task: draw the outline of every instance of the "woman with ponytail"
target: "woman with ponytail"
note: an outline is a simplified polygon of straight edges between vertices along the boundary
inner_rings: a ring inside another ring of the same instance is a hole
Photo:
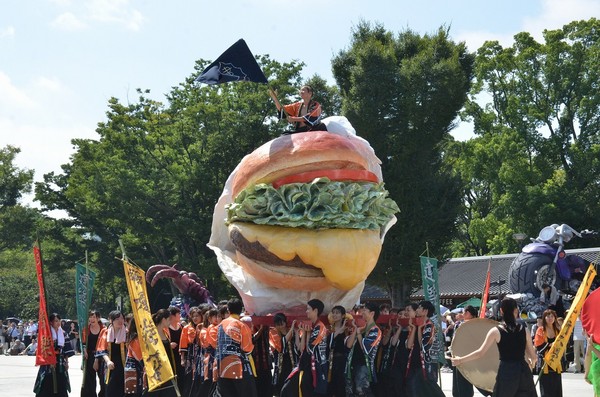
[[[533,346],[529,332],[524,325],[516,321],[519,311],[516,301],[511,298],[503,298],[500,309],[502,316],[503,322],[490,330],[480,348],[465,356],[461,357],[455,356],[451,360],[455,366],[481,358],[494,343],[498,346],[500,362],[493,393],[493,397],[510,397],[517,396],[522,397],[537,396],[531,370],[535,365],[537,358],[536,352]]]

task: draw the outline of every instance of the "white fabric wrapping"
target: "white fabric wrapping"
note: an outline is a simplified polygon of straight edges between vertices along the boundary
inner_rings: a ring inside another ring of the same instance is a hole
[[[265,285],[249,274],[236,262],[236,249],[229,237],[228,229],[225,224],[226,214],[225,206],[233,202],[234,198],[231,193],[232,182],[239,169],[239,164],[228,178],[223,191],[215,207],[210,240],[207,246],[215,252],[219,265],[228,280],[238,291],[242,298],[246,311],[251,314],[260,315],[273,314],[282,311],[290,315],[303,315],[306,310],[306,303],[312,299],[319,299],[324,302],[326,313],[334,306],[338,304],[349,309],[359,302],[364,286],[364,281],[356,285],[353,289],[346,291],[334,288],[318,291],[301,291],[276,288]],[[364,148],[363,154],[369,161],[375,174],[382,180],[380,162],[369,143],[361,137],[356,136],[356,132],[345,117],[335,116],[323,120],[330,132],[363,142]],[[396,221],[394,217],[385,227],[381,235],[382,243],[386,233]]]

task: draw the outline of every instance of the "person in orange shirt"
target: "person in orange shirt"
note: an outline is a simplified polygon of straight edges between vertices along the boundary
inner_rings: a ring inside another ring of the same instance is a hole
[[[179,344],[180,359],[184,374],[182,379],[178,379],[178,383],[183,396],[188,396],[191,388],[194,374],[194,362],[199,350],[198,345],[195,343],[196,339],[196,327],[201,323],[202,319],[199,307],[194,306],[189,309],[188,314],[189,323],[182,329]]]
[[[277,99],[274,92],[270,91],[272,97],[279,112],[279,119],[286,118],[289,123],[293,124],[294,128],[293,133],[312,131],[327,131],[326,125],[321,122],[321,105],[312,99],[314,92],[312,86],[305,85],[300,88],[299,94],[302,100],[294,103],[282,106]]]
[[[322,314],[324,309],[324,303],[318,299],[313,299],[307,302],[306,314],[311,324],[303,323],[299,327],[302,334],[299,347],[302,352],[297,369],[302,373],[302,380],[299,380],[299,386],[302,390],[302,395],[323,396],[327,395],[329,362],[328,353],[328,332],[327,328],[319,318]],[[282,390],[282,395],[288,395],[289,391],[287,383]]]
[[[223,397],[256,397],[256,388],[254,382],[254,375],[251,371],[247,356],[254,348],[251,331],[248,327],[239,320],[242,309],[242,303],[238,298],[234,298],[227,302],[229,316],[218,325],[216,356],[218,372],[217,393]]]
[[[202,385],[200,389],[200,396],[211,396],[214,385],[218,378],[217,369],[215,363],[215,355],[217,346],[218,328],[218,311],[215,309],[211,309],[205,314],[204,329],[207,331],[202,334],[202,338],[200,342],[204,353],[202,365],[204,377]]]
[[[212,307],[207,304],[202,304],[197,307],[199,308],[197,320],[193,321],[197,321],[195,329],[195,338],[188,347],[188,351],[191,351],[193,355],[191,364],[193,373],[191,385],[189,387],[189,396],[195,396],[206,397],[200,394],[204,380],[204,371],[203,362],[205,351],[202,345],[202,339],[204,341],[207,330],[204,321],[207,311]]]
[[[552,345],[556,338],[560,332],[560,328],[557,322],[557,315],[554,310],[548,309],[543,312],[543,326],[537,329],[534,340],[534,344],[538,351],[540,358],[543,358]],[[545,364],[542,372],[539,377],[540,389],[541,397],[562,397],[562,391],[561,368],[559,367],[557,372]]]
[[[269,329],[269,342],[271,350],[273,356],[274,368],[272,384],[273,384],[273,392],[275,396],[279,396],[284,383],[287,378],[296,364],[298,359],[298,351],[294,339],[294,331],[296,324],[296,320],[293,321],[291,326],[288,330],[287,317],[282,313],[277,313],[274,317],[274,328]]]
[[[127,355],[125,365],[125,394],[129,397],[136,397],[141,396],[144,391],[147,387],[145,380],[143,358],[136,324],[134,317],[129,321],[129,326],[127,338]]]

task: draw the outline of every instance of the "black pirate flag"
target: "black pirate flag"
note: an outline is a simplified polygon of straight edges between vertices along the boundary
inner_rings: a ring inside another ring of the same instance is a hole
[[[228,49],[204,70],[196,79],[196,81],[207,84],[217,84],[234,81],[248,81],[267,84],[266,78],[244,40],[240,39]]]

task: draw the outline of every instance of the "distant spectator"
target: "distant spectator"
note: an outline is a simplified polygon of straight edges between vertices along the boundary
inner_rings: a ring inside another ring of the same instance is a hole
[[[384,303],[380,305],[379,308],[380,315],[389,315],[390,313],[391,305],[387,303]]]
[[[17,325],[15,322],[11,322],[10,326],[8,329],[8,338],[7,342],[10,343],[11,343],[17,338],[19,338],[19,332],[17,326]]]
[[[27,330],[30,324],[29,321],[25,320],[20,323],[18,328],[19,328],[21,335],[20,339],[25,345],[26,346],[30,343],[30,339],[27,334]]]
[[[4,324],[3,326],[2,320],[0,320],[0,353],[4,353],[8,348],[7,338],[8,338],[7,328]]]
[[[580,318],[578,317],[576,320],[573,331],[573,345],[574,355],[575,373],[583,373],[583,361],[585,357],[585,341],[586,337],[584,332]]]
[[[36,355],[37,345],[37,339],[34,335],[34,337],[32,337],[32,341],[21,354],[22,355],[34,356]]]
[[[31,333],[31,329],[33,322],[31,321],[25,321],[23,327],[24,330],[23,339],[24,344],[27,346],[31,343],[31,338],[32,334]]]
[[[555,311],[558,317],[564,317],[565,313],[565,310],[562,296],[559,293],[554,285],[542,284],[542,290],[540,296],[540,301],[547,304],[548,308]]]
[[[18,338],[16,338],[12,343],[9,350],[8,355],[14,356],[15,355],[19,355],[24,351],[26,347],[22,341]]]
[[[80,352],[79,341],[79,334],[78,330],[77,325],[75,322],[71,322],[69,332],[68,331],[69,340],[71,344],[73,351],[78,352]]]

